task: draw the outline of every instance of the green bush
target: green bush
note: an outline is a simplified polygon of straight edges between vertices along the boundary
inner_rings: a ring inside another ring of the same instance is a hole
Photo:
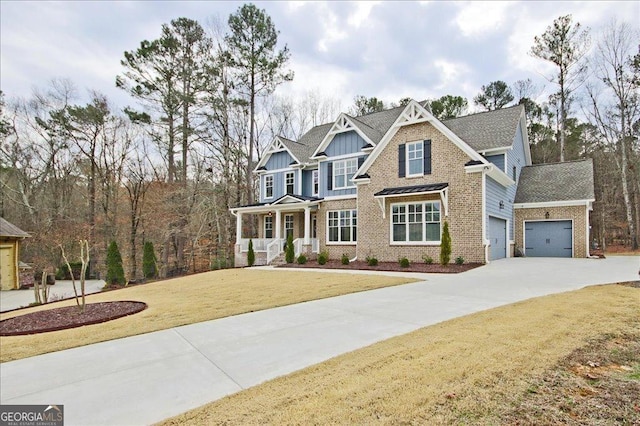
[[[318,264],[323,265],[325,265],[327,262],[329,257],[328,252],[324,251],[320,253],[319,254],[317,260]]]
[[[450,261],[451,251],[451,239],[449,231],[448,222],[445,220],[443,228],[441,245],[440,258],[440,263],[444,266],[448,265]]]
[[[247,263],[249,267],[253,266],[255,262],[255,251],[254,251],[252,239],[249,240],[247,258]]]
[[[409,267],[410,263],[408,259],[409,258],[403,257],[399,259],[399,262],[400,266],[404,268]]]
[[[378,260],[376,257],[368,256],[367,258],[366,256],[366,261],[369,266],[377,266],[378,264]]]
[[[463,265],[464,263],[464,258],[462,256],[458,256],[455,260],[455,263],[458,265]]]
[[[219,256],[217,257],[216,257],[211,260],[210,269],[213,270],[225,269],[228,268],[229,261],[228,263],[227,259],[223,256]]]
[[[307,257],[303,254],[302,254],[298,256],[297,261],[298,264],[305,264],[307,261]]]
[[[65,262],[56,269],[55,276],[56,280],[71,280],[71,275],[67,266]],[[73,277],[76,279],[80,279],[82,264],[81,262],[69,262],[73,272]],[[85,275],[85,279],[89,279],[89,267],[86,268]],[[41,277],[41,272],[37,277],[38,281]]]
[[[107,265],[106,282],[108,284],[125,284],[125,279],[122,258],[120,253],[116,242],[112,241],[109,246],[107,252],[107,257],[106,261]]]
[[[157,277],[157,260],[154,249],[153,243],[150,241],[145,241],[143,248],[143,256],[142,265],[143,273],[144,277],[149,279]]]
[[[426,264],[431,265],[429,264],[433,264],[433,258],[431,256],[423,255],[423,257],[422,257],[425,263]]]
[[[349,257],[345,254],[344,253],[341,257],[341,261],[342,265],[349,265],[350,261],[349,262]]]
[[[285,257],[286,263],[290,264],[294,262],[295,256],[295,251],[293,242],[293,238],[292,234],[288,234],[287,239],[285,253]]]

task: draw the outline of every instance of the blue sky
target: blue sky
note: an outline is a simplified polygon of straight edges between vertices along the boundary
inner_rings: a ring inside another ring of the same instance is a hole
[[[295,80],[279,89],[278,94],[295,97],[314,90],[342,101],[343,109],[347,109],[355,95],[375,96],[389,103],[404,97],[419,99],[439,97],[446,94],[463,95],[471,101],[482,85],[500,79],[510,84],[519,79],[531,78],[539,87],[540,101],[551,88],[543,76],[553,74],[553,68],[528,54],[535,35],[540,35],[557,16],[569,14],[591,30],[594,40],[601,28],[613,18],[628,22],[640,30],[640,2],[442,2],[255,2],[257,6],[266,10],[280,32],[280,45],[287,44],[291,52],[290,68],[295,71]],[[122,71],[120,63],[124,51],[135,49],[142,40],[158,38],[162,24],[182,16],[198,20],[203,24],[216,17],[224,22],[244,2],[102,1],[64,2],[42,1],[0,1],[0,86],[7,97],[28,96],[33,86],[45,86],[51,78],[66,77],[75,82],[83,96],[89,88],[107,94],[119,107],[135,103],[114,85],[115,76]]]

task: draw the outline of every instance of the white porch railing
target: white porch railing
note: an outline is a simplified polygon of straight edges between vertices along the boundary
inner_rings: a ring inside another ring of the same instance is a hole
[[[269,244],[275,240],[273,239],[250,239],[253,241],[253,245],[254,251],[258,252],[262,252],[266,251]],[[249,239],[240,239],[240,252],[248,252]]]
[[[304,239],[300,238],[293,240],[294,250],[296,258],[297,257],[303,252],[303,245]]]
[[[319,253],[320,251],[320,243],[319,239],[315,238],[313,238],[312,240],[311,238],[312,252],[313,253]]]
[[[267,258],[267,264],[270,264],[282,251],[281,239],[274,239],[266,246]]]

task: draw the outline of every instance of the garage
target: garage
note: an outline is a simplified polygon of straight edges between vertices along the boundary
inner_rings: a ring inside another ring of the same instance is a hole
[[[507,222],[506,220],[493,217],[489,217],[489,227],[490,249],[490,260],[494,260],[504,258],[506,257],[506,248],[507,226]]]
[[[525,255],[528,257],[573,257],[573,225],[571,220],[559,220],[557,221],[525,221],[525,236],[524,240],[525,248]]]

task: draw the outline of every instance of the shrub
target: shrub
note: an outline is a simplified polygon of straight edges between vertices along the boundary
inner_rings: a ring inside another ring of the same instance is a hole
[[[107,252],[107,257],[106,261],[107,265],[106,282],[108,284],[118,284],[125,285],[125,279],[123,266],[122,259],[119,249],[116,242],[112,241],[109,246]]]
[[[399,259],[399,262],[400,266],[404,268],[409,267],[410,263],[410,262],[407,257],[403,257]]]
[[[444,266],[448,265],[450,261],[451,251],[451,239],[449,231],[448,223],[446,220],[444,223],[442,236],[440,256],[440,263]]]
[[[461,265],[464,264],[464,258],[462,256],[458,256],[457,258],[456,256],[455,262],[457,265]]]
[[[297,261],[298,264],[305,264],[307,261],[307,257],[303,254],[302,254],[298,256]]]
[[[370,256],[366,257],[366,261],[369,266],[377,266],[378,264],[378,259],[375,257],[368,257]]]
[[[229,267],[228,266],[229,262],[227,260],[224,256],[220,256],[212,259],[210,265],[210,269],[213,270],[225,269]]]
[[[327,263],[329,256],[327,252],[326,251],[322,251],[324,252],[319,253],[317,260],[318,264],[323,265],[324,265]]]
[[[157,275],[157,260],[154,249],[152,241],[145,241],[143,248],[143,257],[142,264],[143,274],[145,278],[155,278]]]
[[[247,258],[247,263],[249,267],[253,266],[255,262],[255,251],[254,251],[252,239],[249,240]]]
[[[288,234],[287,239],[285,253],[285,257],[286,263],[290,264],[294,262],[295,256],[295,251],[293,242],[293,238],[292,234]]]
[[[422,257],[425,263],[426,264],[431,265],[429,264],[433,264],[433,258],[431,256],[423,255],[423,257]]]
[[[349,257],[345,254],[343,254],[341,258],[341,261],[342,265],[349,265],[350,261],[349,262]]]

